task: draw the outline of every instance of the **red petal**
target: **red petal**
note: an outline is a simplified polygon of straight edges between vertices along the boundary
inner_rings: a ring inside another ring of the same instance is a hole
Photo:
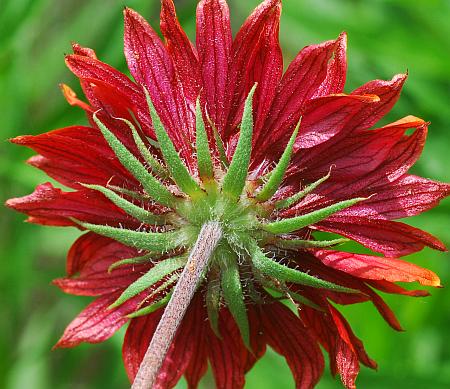
[[[77,239],[71,247],[67,255],[66,270],[68,277],[73,276],[83,270],[88,263],[95,262],[99,257],[111,255],[113,257],[122,257],[120,258],[132,257],[136,254],[136,250],[123,245],[120,243],[108,238],[96,234],[91,232],[88,232]]]
[[[329,310],[331,314],[332,319],[340,336],[347,344],[352,346],[352,348],[357,355],[359,360],[365,365],[371,368],[376,369],[377,365],[367,354],[363,345],[359,338],[356,337],[351,328],[349,324],[339,311],[329,304]]]
[[[268,344],[278,353],[284,356],[292,372],[298,389],[309,389],[315,386],[319,380],[324,368],[324,363],[322,354],[317,344],[306,330],[302,322],[286,307],[278,302],[270,304],[266,304],[261,312],[261,318]]]
[[[340,213],[340,215],[375,218],[390,219],[397,219],[416,215],[428,210],[437,206],[441,200],[450,195],[450,185],[443,183],[432,181],[421,177],[410,175],[405,175],[393,183],[375,188],[377,194],[362,203]]]
[[[97,109],[101,109],[108,113],[111,117],[120,117],[129,118],[128,110],[134,112],[136,117],[147,127],[149,127],[149,116],[146,109],[145,99],[138,86],[122,73],[110,66],[94,58],[80,55],[68,55],[66,58],[66,63],[69,68],[75,75],[81,79],[81,83],[85,94],[92,105]]]
[[[69,325],[65,330],[63,335],[54,348],[60,348],[73,347],[82,342],[95,343],[102,342],[109,338],[123,325],[129,320],[126,315],[132,312],[136,305],[136,300],[129,300],[120,307],[113,310],[108,310],[107,307],[113,303],[119,295],[117,292],[116,294],[109,294],[98,298],[86,307]]]
[[[227,99],[226,97],[228,119],[227,120],[226,138],[236,130],[242,116],[244,102],[250,90],[257,81],[258,85],[254,98],[254,116],[255,120],[254,131],[254,140],[258,137],[258,132],[264,123],[270,106],[275,95],[275,91],[283,72],[283,60],[278,38],[281,9],[281,0],[266,0],[250,15],[237,34],[232,46],[228,80]]]
[[[331,305],[327,304],[328,315],[305,306],[299,312],[302,318],[307,324],[330,355],[330,366],[333,374],[339,373],[346,388],[352,389],[355,388],[355,381],[359,371],[359,359],[363,363],[372,368],[376,368],[376,363],[368,357],[361,342],[353,333],[347,322],[338,311],[334,309]]]
[[[206,104],[206,109],[213,121],[217,125],[219,130],[223,130],[224,120],[223,115],[226,102],[225,97],[227,85],[228,64],[232,40],[228,6],[225,0],[201,0],[197,7],[197,38],[196,42],[198,52],[204,99]]]
[[[396,284],[387,281],[379,280],[377,281],[369,280],[365,283],[385,293],[396,294],[408,296],[413,297],[426,297],[430,295],[429,291],[423,290],[408,290]]]
[[[418,282],[423,285],[434,286],[440,286],[440,281],[436,274],[431,271],[410,263],[398,259],[378,257],[369,255],[364,255],[328,250],[315,250],[314,255],[325,265],[352,275],[359,278],[375,280],[383,280],[393,282]]]
[[[95,51],[93,49],[85,47],[82,46],[77,43],[72,43],[72,47],[74,54],[89,57],[94,59],[98,59],[97,58]]]
[[[160,389],[173,388],[177,383],[187,368],[191,360],[191,357],[196,357],[197,347],[197,341],[201,336],[199,330],[202,329],[204,321],[204,310],[201,302],[198,298],[193,303],[184,318],[158,375],[157,381],[154,388]],[[128,376],[132,383],[136,375],[162,314],[162,309],[150,314],[136,319],[132,319],[126,333],[123,345],[123,357]]]
[[[308,46],[303,49],[289,66],[280,83],[266,122],[261,132],[263,134],[270,134],[275,128],[281,134],[288,132],[295,126],[299,119],[306,101],[314,96],[318,97],[318,91],[327,76],[328,72],[329,61],[339,44],[340,38],[334,41],[328,41],[318,45]]]
[[[122,353],[123,358],[127,374],[130,382],[133,382],[150,342],[157,325],[161,317],[163,310],[159,310],[155,312],[138,318],[132,319],[127,329],[123,344]]]
[[[94,112],[94,108],[93,108],[83,101],[79,99],[78,99],[76,94],[70,87],[65,84],[59,84],[60,88],[67,102],[72,106],[77,106],[84,110],[88,113],[90,114]]]
[[[389,81],[379,80],[375,80],[367,83],[353,91],[352,94],[360,95],[363,94],[373,94],[379,96],[380,102],[371,106],[366,107],[354,120],[354,129],[366,129],[371,127],[376,123],[390,111],[399,98],[402,87],[407,78],[407,74],[398,74]]]
[[[209,359],[214,376],[217,388],[228,389],[238,389],[244,387],[245,379],[245,367],[242,360],[242,356],[246,351],[239,331],[231,315],[223,309],[220,313],[219,324],[221,339],[211,332],[209,336],[207,336],[208,352]]]
[[[264,329],[260,319],[258,309],[251,305],[247,307],[247,313],[249,322],[250,330],[250,340],[251,352],[246,348],[242,354],[245,368],[245,372],[249,372],[256,362],[265,354],[266,350],[266,338],[264,334]]]
[[[68,218],[74,218],[84,222],[107,225],[117,225],[121,223],[136,227],[136,223],[120,209],[108,201],[104,196],[97,192],[88,190],[80,190],[76,192],[64,192],[59,189],[54,187],[49,183],[38,185],[32,194],[19,198],[14,198],[7,201],[6,205],[18,211],[26,214],[30,216],[29,221],[35,223],[46,225],[63,226],[71,226],[77,224]]]
[[[372,95],[359,96],[353,95],[334,95],[314,99],[307,102],[305,109],[302,115],[302,120],[298,138],[295,144],[295,149],[306,148],[310,148],[326,141],[338,134],[348,125],[356,112],[360,111],[363,106],[377,102],[379,97]]]
[[[196,340],[199,339],[194,335],[202,336],[196,329],[201,326],[203,319],[199,310],[203,310],[202,304],[196,303],[197,307],[191,305],[189,309],[194,311],[186,315],[167,354],[166,358],[158,374],[158,377],[154,387],[156,389],[174,388],[187,368],[193,355],[197,352]]]
[[[195,315],[196,324],[192,329],[192,333],[189,335],[191,339],[195,339],[195,352],[192,353],[189,363],[185,371],[185,377],[188,384],[188,388],[191,389],[197,388],[199,382],[206,372],[208,368],[207,355],[207,350],[206,333],[211,332],[207,321],[205,317],[205,311],[203,307],[202,295],[193,303],[196,311],[193,315]]]
[[[351,133],[346,132],[343,137],[335,137],[324,143],[310,149],[306,153],[298,152],[293,163],[297,172],[301,170],[301,177],[313,181],[327,174],[333,165],[331,180],[351,180],[373,172],[385,161],[396,144],[400,143],[405,131],[410,128],[421,128],[425,122],[411,115],[396,122],[376,130],[366,131],[358,131]],[[346,123],[351,127],[353,122]],[[292,176],[299,178],[300,174]]]
[[[146,264],[142,265],[137,265],[133,264],[122,266],[109,273],[108,269],[113,263],[122,259],[139,256],[138,252],[115,241],[97,235],[92,233],[88,233],[79,238],[74,244],[68,254],[67,269],[69,274],[74,278],[63,278],[54,280],[53,283],[67,293],[78,295],[94,296],[112,293],[117,290],[126,288],[144,273],[149,270],[150,266]],[[80,274],[76,277],[72,276],[76,273]]]
[[[294,214],[298,214],[299,210],[303,213],[326,206],[338,199],[346,199],[358,196],[363,197],[367,197],[378,192],[379,188],[384,185],[388,186],[408,171],[420,155],[425,141],[427,130],[426,125],[421,125],[411,136],[403,136],[391,150],[384,160],[374,171],[370,171],[365,174],[350,181],[339,180],[339,177],[330,180],[319,187],[316,194],[308,196],[305,200],[286,211],[282,215],[286,217]],[[354,218],[354,216],[349,209],[329,218],[328,220],[334,220],[340,217],[342,221],[347,214]],[[364,201],[360,206],[365,207]]]
[[[392,311],[382,298],[369,287],[360,279],[338,270],[327,267],[315,257],[304,252],[299,252],[297,258],[295,258],[295,264],[298,269],[325,280],[347,287],[358,290],[367,296],[362,296],[357,295],[353,297],[348,294],[324,291],[321,291],[321,295],[336,301],[341,304],[340,295],[345,299],[351,298],[346,303],[354,303],[366,301],[366,298],[370,299],[379,312],[392,328],[402,331],[400,324]],[[309,289],[310,296],[317,296],[318,289],[310,290],[313,288],[303,288],[305,290],[299,293],[307,293]],[[333,297],[339,297],[337,300]]]
[[[52,131],[35,136],[21,136],[13,139],[11,142],[29,147],[42,155],[35,156],[28,160],[30,164],[43,170],[51,177],[69,187],[77,189],[81,188],[80,183],[105,185],[107,183],[120,186],[137,187],[137,182],[123,167],[115,157],[113,153],[98,130],[89,127],[73,126]]]
[[[157,111],[166,127],[177,148],[182,151],[184,158],[189,162],[191,157],[191,143],[194,133],[194,118],[186,103],[181,84],[171,59],[165,47],[158,36],[141,15],[127,7],[124,12],[125,20],[125,54],[130,71],[137,82],[147,88]]]
[[[436,238],[430,234],[418,229],[402,223],[383,220],[372,220],[364,218],[352,217],[334,217],[319,223],[315,226],[320,230],[337,233],[350,238],[375,251],[383,254],[388,257],[398,257],[422,250],[426,246],[442,251],[446,250],[445,246]]]
[[[343,31],[339,36],[336,42],[336,46],[333,59],[331,61],[328,65],[327,74],[326,78],[322,83],[314,97],[325,96],[331,94],[341,93],[343,92],[346,79],[347,65],[346,51],[347,49],[347,34]]]
[[[162,0],[162,4],[160,22],[161,31],[165,38],[167,50],[171,57],[182,82],[185,91],[185,95],[189,98],[194,103],[199,93],[201,82],[200,83],[199,65],[196,51],[192,44],[181,27],[178,21],[173,0]]]

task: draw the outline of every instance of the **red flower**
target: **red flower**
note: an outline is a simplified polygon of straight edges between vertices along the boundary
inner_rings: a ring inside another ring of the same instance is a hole
[[[191,43],[177,21],[172,0],[162,0],[161,25],[164,43],[140,15],[129,9],[125,10],[125,55],[134,81],[97,59],[94,51],[75,44],[65,63],[79,78],[88,103],[80,101],[68,86],[61,86],[68,102],[86,111],[91,127],[71,126],[36,136],[21,136],[12,140],[39,153],[28,161],[73,191],[62,191],[48,183],[38,186],[32,195],[9,200],[7,205],[30,216],[28,221],[45,225],[72,226],[90,230],[76,241],[68,254],[67,277],[54,281],[66,293],[97,297],[69,326],[55,347],[72,347],[81,342],[103,342],[130,319],[122,352],[129,379],[133,380],[165,305],[203,222],[213,219],[221,223],[225,232],[203,282],[189,308],[158,377],[158,388],[172,388],[184,373],[190,387],[196,387],[210,361],[218,388],[243,388],[245,374],[264,353],[267,345],[286,358],[298,388],[311,388],[319,381],[324,365],[320,344],[329,352],[332,374],[339,373],[346,388],[354,388],[360,364],[376,368],[347,322],[331,303],[346,304],[370,301],[396,331],[402,327],[376,291],[415,296],[428,295],[425,291],[404,289],[395,282],[418,282],[422,285],[439,286],[440,280],[434,273],[399,259],[426,246],[445,251],[444,245],[430,234],[393,220],[418,214],[435,206],[450,193],[449,185],[407,174],[423,149],[428,123],[411,115],[381,128],[371,129],[396,103],[407,75],[398,75],[389,81],[374,80],[348,94],[343,93],[346,75],[346,36],[302,49],[284,74],[278,35],[281,0],[266,0],[256,9],[232,40],[228,8],[225,0],[203,0],[198,4],[196,45]],[[383,256],[354,254],[330,249],[346,239],[315,240],[315,230],[337,233],[369,248]],[[298,307],[298,316],[280,302],[284,298]]]

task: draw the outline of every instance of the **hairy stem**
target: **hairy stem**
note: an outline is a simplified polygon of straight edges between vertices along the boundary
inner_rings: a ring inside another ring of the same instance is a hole
[[[131,388],[134,389],[152,389],[156,381],[157,376],[178,328],[195,293],[196,289],[206,267],[214,251],[222,236],[222,230],[219,222],[209,222],[204,224],[189,257],[188,261],[181,275],[170,300],[165,309],[161,319],[156,329]]]

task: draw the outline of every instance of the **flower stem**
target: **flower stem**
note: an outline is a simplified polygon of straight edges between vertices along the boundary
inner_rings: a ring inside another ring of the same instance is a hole
[[[172,297],[167,305],[155,331],[149,346],[143,359],[131,388],[134,389],[152,389],[156,381],[158,373],[163,363],[178,328],[193,297],[200,280],[218,243],[222,237],[222,230],[219,223],[211,221],[203,225],[196,242],[191,252],[185,267],[174,290]]]

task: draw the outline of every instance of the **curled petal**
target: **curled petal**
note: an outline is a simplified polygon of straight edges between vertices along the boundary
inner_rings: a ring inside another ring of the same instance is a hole
[[[423,285],[432,286],[440,286],[440,281],[436,274],[431,271],[410,263],[398,259],[378,257],[369,255],[364,255],[328,250],[317,250],[313,253],[321,262],[328,266],[360,278],[375,280],[383,280],[393,282],[412,282],[416,281]]]
[[[98,59],[94,50],[90,48],[81,46],[77,43],[72,43],[72,47],[74,54],[89,57],[94,59]]]
[[[429,291],[423,290],[408,290],[394,283],[386,281],[380,280],[367,280],[367,284],[385,293],[395,294],[408,296],[413,297],[426,297],[430,295]]]
[[[299,311],[300,315],[305,322],[330,355],[330,367],[333,374],[339,373],[346,388],[351,389],[355,389],[355,381],[359,371],[359,361],[372,368],[376,368],[376,363],[368,357],[361,342],[353,333],[349,325],[339,312],[327,303],[327,315],[308,307],[304,307]]]
[[[397,101],[403,86],[407,78],[407,74],[398,74],[389,81],[379,80],[375,80],[367,83],[353,91],[352,94],[360,95],[361,94],[373,94],[379,96],[380,101],[372,106],[365,107],[354,120],[353,127],[355,130],[360,129],[366,129],[371,127],[376,123],[390,111]]]

